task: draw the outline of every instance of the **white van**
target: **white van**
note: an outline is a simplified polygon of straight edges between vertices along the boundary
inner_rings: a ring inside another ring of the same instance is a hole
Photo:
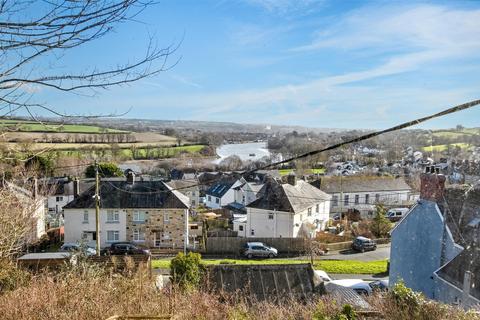
[[[398,221],[404,217],[410,209],[408,208],[393,208],[389,210],[388,211],[385,216],[391,221],[394,222]]]

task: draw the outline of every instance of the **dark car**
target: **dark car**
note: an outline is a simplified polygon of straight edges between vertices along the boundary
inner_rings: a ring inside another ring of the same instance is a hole
[[[359,236],[354,239],[352,244],[352,248],[353,250],[361,252],[370,251],[376,250],[377,246],[374,240],[364,237]]]
[[[105,255],[149,255],[150,251],[146,248],[139,246],[139,245],[128,242],[117,242],[112,244],[108,247],[102,250],[102,254]]]

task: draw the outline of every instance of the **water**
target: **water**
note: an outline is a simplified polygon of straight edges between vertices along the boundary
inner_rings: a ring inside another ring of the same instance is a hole
[[[258,160],[266,156],[270,156],[270,152],[268,150],[265,142],[255,142],[253,143],[231,144],[226,144],[218,147],[216,151],[220,159],[215,159],[214,163],[218,164],[224,159],[232,155],[238,155],[242,161],[251,160],[253,161]],[[255,154],[254,156],[250,156],[251,154]]]

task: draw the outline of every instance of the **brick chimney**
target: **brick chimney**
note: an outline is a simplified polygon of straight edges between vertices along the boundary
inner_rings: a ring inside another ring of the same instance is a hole
[[[439,168],[431,167],[427,166],[425,172],[421,174],[420,178],[421,182],[420,193],[420,198],[426,200],[437,202],[443,201],[445,190],[445,185],[446,177],[439,173]]]
[[[76,178],[73,182],[73,194],[75,200],[79,195],[80,193],[80,181],[77,179]]]
[[[296,180],[297,178],[295,174],[289,174],[287,177],[287,183],[293,186],[295,186],[297,181]]]

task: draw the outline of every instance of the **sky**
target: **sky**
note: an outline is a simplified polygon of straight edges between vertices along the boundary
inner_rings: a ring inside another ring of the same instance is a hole
[[[405,2],[401,1],[231,0],[203,1],[199,0],[161,1],[136,17],[136,21],[121,25],[106,37],[64,54],[52,70],[75,71],[113,66],[140,58],[145,52],[150,37],[160,46],[180,45],[170,59],[171,70],[130,85],[97,92],[94,96],[60,93],[50,89],[39,89],[36,98],[59,111],[79,114],[118,113],[131,109],[125,118],[219,121],[334,128],[380,129],[433,113],[454,105],[480,98],[480,2],[442,1]],[[480,107],[425,124],[426,128],[448,128],[459,124],[480,127]]]

